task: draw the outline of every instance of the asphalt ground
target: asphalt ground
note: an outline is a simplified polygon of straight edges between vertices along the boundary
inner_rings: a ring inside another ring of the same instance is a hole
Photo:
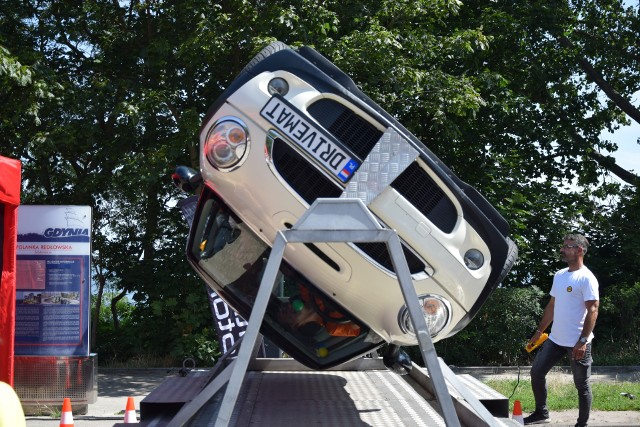
[[[172,369],[162,368],[132,369],[120,369],[98,368],[98,397],[96,402],[88,405],[87,414],[74,414],[74,427],[90,426],[95,427],[111,427],[115,424],[123,422],[128,397],[133,397],[139,421],[139,414],[140,402],[166,379],[177,375],[179,368]],[[60,418],[53,416],[26,416],[26,427],[45,427],[59,426]]]
[[[86,414],[74,415],[74,427],[111,427],[115,424],[123,422],[124,412],[128,397],[134,397],[135,407],[139,411],[140,401],[167,378],[178,375],[179,368],[171,369],[120,369],[98,368],[98,395],[97,402],[89,405]],[[640,426],[640,411],[613,412],[609,411],[592,411],[589,427],[627,427]],[[480,367],[464,368],[451,366],[452,370],[458,374],[469,374],[481,380],[505,378],[517,378],[519,373],[521,379],[529,379],[529,367],[512,368],[492,367]],[[592,382],[640,382],[640,366],[632,367],[592,367]],[[552,413],[549,425],[574,427],[578,409]],[[38,416],[26,416],[26,427],[48,427],[59,426],[60,419],[56,417]],[[572,381],[569,368],[560,367],[553,370],[548,381]],[[523,408],[524,416],[528,415],[527,408]]]

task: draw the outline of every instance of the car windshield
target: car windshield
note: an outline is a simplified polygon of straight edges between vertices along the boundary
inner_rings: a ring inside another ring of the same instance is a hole
[[[367,352],[383,343],[381,338],[355,317],[328,297],[283,260],[278,273],[262,326],[262,332],[284,351],[305,364],[315,367],[332,366]],[[245,319],[249,316],[268,260],[271,249],[222,202],[216,194],[205,186],[199,202],[189,238],[188,258],[208,284]]]

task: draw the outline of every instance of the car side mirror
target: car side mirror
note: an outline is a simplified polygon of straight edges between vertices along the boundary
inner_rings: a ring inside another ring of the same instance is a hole
[[[172,175],[172,179],[175,186],[181,190],[188,193],[193,193],[198,192],[201,187],[203,183],[203,179],[201,173],[189,167],[185,166],[178,166],[175,171]]]

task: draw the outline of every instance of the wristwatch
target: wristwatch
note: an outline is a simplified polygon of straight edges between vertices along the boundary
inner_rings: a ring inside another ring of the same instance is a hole
[[[580,337],[579,342],[584,344],[587,343],[587,338],[583,337]]]

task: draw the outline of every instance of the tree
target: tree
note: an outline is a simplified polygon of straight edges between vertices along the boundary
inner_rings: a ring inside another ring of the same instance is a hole
[[[75,3],[7,0],[0,11],[0,93],[11,101],[0,106],[0,137],[4,138],[3,153],[22,159],[25,203],[84,204],[94,208],[93,265],[99,292],[110,286],[118,290],[112,296],[131,295],[136,303],[132,318],[149,351],[162,352],[179,345],[183,336],[201,332],[208,324],[210,315],[200,281],[185,263],[182,248],[187,229],[174,206],[179,194],[169,185],[172,168],[180,164],[198,166],[198,129],[208,107],[252,57],[272,40],[315,47],[352,77],[362,89],[430,147],[457,175],[477,188],[508,218],[521,258],[503,286],[549,289],[552,271],[558,266],[556,244],[567,229],[583,231],[612,248],[637,236],[637,228],[615,238],[606,231],[616,221],[631,216],[632,199],[608,178],[611,172],[637,187],[637,175],[618,169],[607,154],[617,147],[600,137],[603,130],[611,130],[635,115],[631,95],[638,91],[638,8],[625,8],[620,1],[487,2],[370,0],[284,1],[227,0],[213,3],[195,0],[177,3],[159,0],[101,1]],[[603,277],[603,289],[611,286],[610,280],[622,280],[634,296],[629,258]],[[606,204],[611,198],[622,201],[609,210]]]
[[[411,37],[414,50],[423,50],[440,41],[452,45],[456,37],[452,33],[422,42],[414,34],[412,19],[433,26],[451,10],[434,8],[429,2],[420,2],[420,9],[400,7],[394,2],[319,3],[308,1],[266,3],[229,0],[212,6],[194,0],[177,5],[162,1],[94,2],[76,4],[14,1],[2,12],[5,20],[15,25],[0,34],[2,43],[21,46],[20,52],[56,87],[55,97],[41,107],[42,122],[23,134],[9,139],[13,153],[25,162],[26,202],[87,204],[93,207],[94,227],[93,262],[100,294],[109,283],[119,290],[114,296],[130,293],[136,302],[135,314],[142,331],[166,337],[166,341],[150,339],[145,341],[158,344],[156,350],[173,344],[179,336],[202,327],[208,314],[204,294],[181,256],[181,247],[186,230],[177,212],[168,208],[177,195],[168,185],[170,168],[177,164],[197,165],[197,129],[207,107],[256,52],[275,36],[291,44],[323,45],[325,53],[351,57],[354,49],[392,46],[394,38]],[[442,92],[433,94],[426,102],[436,103],[443,92],[451,97],[472,88],[447,87],[452,81],[432,67],[432,72],[419,74],[417,64],[387,61],[375,71],[402,75],[403,83],[413,84],[417,76],[421,81],[437,80]],[[370,11],[377,16],[372,22],[360,19],[362,11]],[[373,88],[375,83],[363,76],[361,84]],[[377,46],[370,42],[381,35],[385,41]],[[473,98],[461,93],[461,103]],[[408,65],[415,70],[402,73]],[[381,99],[390,97],[380,92]]]
[[[637,65],[638,55],[635,35],[639,24],[638,7],[626,7],[620,0],[611,0],[603,2],[583,1],[557,1],[541,3],[500,3],[468,2],[460,15],[461,20],[468,19],[480,26],[491,40],[490,47],[478,60],[502,77],[513,98],[522,97],[519,113],[524,113],[526,122],[537,125],[523,136],[535,135],[540,147],[558,166],[565,179],[576,177],[580,185],[591,185],[595,183],[599,175],[597,169],[614,173],[631,185],[637,185],[637,176],[629,171],[622,171],[606,153],[615,151],[616,146],[600,137],[603,130],[613,130],[630,119],[638,121],[640,115],[631,102],[633,94],[639,90],[640,76]]]
[[[100,292],[108,282],[127,293],[147,293],[139,299],[161,299],[167,288],[181,300],[189,296],[189,284],[199,283],[186,265],[167,258],[180,257],[186,230],[178,213],[168,208],[175,191],[169,186],[171,169],[175,164],[196,162],[187,155],[195,153],[197,121],[193,105],[175,105],[186,100],[198,102],[182,91],[189,87],[180,80],[179,64],[167,60],[173,48],[166,40],[176,32],[165,32],[155,26],[169,25],[175,17],[169,13],[162,22],[158,5],[134,2],[127,8],[109,3],[55,4],[36,2],[13,2],[2,13],[3,22],[15,23],[15,27],[7,26],[0,36],[0,43],[20,47],[21,60],[30,60],[42,79],[48,79],[55,92],[40,105],[40,122],[30,120],[29,128],[8,137],[10,153],[24,161],[25,203],[81,204],[93,207],[94,259]],[[200,300],[173,306],[164,323],[155,322],[157,330],[191,329],[204,326],[208,316],[205,296],[200,285]],[[166,336],[169,344],[185,331],[180,330]],[[163,88],[167,75],[174,79],[169,90]],[[188,326],[174,320],[185,317],[191,321]],[[189,22],[181,22],[180,28],[191,29]]]
[[[524,349],[528,339],[528,331],[535,330],[543,310],[539,303],[544,294],[538,287],[518,288],[503,288],[498,289],[469,326],[453,337],[439,342],[435,344],[439,356],[444,358],[449,364],[466,366],[481,365],[512,365],[530,364],[531,360]],[[502,320],[496,323],[496,319]]]

